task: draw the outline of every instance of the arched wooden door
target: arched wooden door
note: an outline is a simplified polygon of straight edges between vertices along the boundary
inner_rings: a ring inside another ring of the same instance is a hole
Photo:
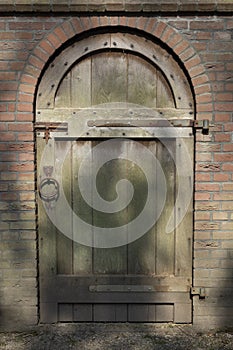
[[[40,286],[40,322],[79,322],[83,321],[140,322],[191,322],[191,310],[190,289],[192,282],[192,165],[193,140],[191,122],[193,118],[193,99],[186,77],[174,59],[158,45],[135,35],[119,33],[97,35],[78,42],[66,49],[50,64],[41,81],[38,91],[36,110],[38,177],[39,276]],[[122,183],[122,179],[127,179],[128,183]],[[96,190],[101,198],[97,197]]]

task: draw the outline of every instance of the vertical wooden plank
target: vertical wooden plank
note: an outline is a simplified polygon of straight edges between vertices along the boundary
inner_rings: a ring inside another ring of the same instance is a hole
[[[129,321],[132,322],[169,322],[173,321],[173,305],[171,304],[161,304],[163,305],[155,304],[129,304],[128,309],[129,307]]]
[[[73,313],[73,321],[76,322],[90,322],[93,320],[92,311],[92,304],[74,304]]]
[[[175,303],[174,308],[174,322],[177,323],[191,323],[192,321],[192,309],[191,300],[190,303]]]
[[[186,209],[186,213],[181,223],[177,226],[176,231],[176,240],[175,245],[176,251],[175,270],[175,274],[179,276],[187,276],[187,277],[191,286],[192,266],[192,251],[193,229],[193,197],[192,199],[193,191],[193,170],[188,167],[193,165],[193,137],[183,139],[178,139],[176,145],[176,164],[179,169],[179,173],[177,173],[177,190],[179,186],[179,188],[183,201],[179,204],[183,205],[185,203],[190,201],[189,205]],[[177,207],[176,216],[176,220],[178,221],[181,214],[181,208]],[[191,163],[184,165],[185,157],[187,157],[187,151],[190,157]]]
[[[126,57],[124,53],[112,52],[107,53],[100,53],[92,57],[92,105],[96,105],[105,103],[116,102],[125,102],[126,100],[127,88],[126,90],[127,82],[127,61]]]
[[[41,299],[40,306],[40,323],[56,323],[58,320],[58,307],[57,303],[44,303]]]
[[[156,69],[150,64],[148,62],[137,56],[128,54],[128,102],[148,107],[156,107],[156,100],[157,96],[156,85],[157,80],[156,73]]]
[[[48,278],[55,275],[56,273],[56,229],[49,219],[45,209],[42,200],[38,197],[38,221],[39,243],[39,260],[40,278]],[[52,140],[49,140],[49,145],[47,146],[43,138],[37,137],[37,161],[38,177],[37,181],[39,186],[41,182],[46,176],[43,170],[44,166],[54,166],[54,144]],[[49,152],[49,157],[43,160],[43,164],[41,163],[43,152],[45,147],[51,147],[51,152]]]
[[[122,159],[115,159],[104,164],[99,172],[96,180],[93,176],[93,181],[96,181],[97,190],[99,191],[99,195],[109,202],[116,198],[116,185],[119,180],[127,178],[126,165],[126,161]],[[94,273],[113,274],[122,274],[127,272],[127,249],[126,245],[121,247],[109,248],[95,248],[93,253],[94,253],[93,261],[94,267]],[[108,228],[121,226],[127,223],[127,208],[119,212],[113,213],[106,213],[95,210],[93,212],[93,226]],[[123,152],[126,145],[126,143],[120,139],[117,145],[115,141],[112,147],[118,147],[119,155]],[[110,152],[111,144],[108,144],[108,148],[103,146],[102,152]],[[93,158],[93,164],[94,168],[97,160]],[[125,231],[126,236],[127,234],[126,227],[121,229]],[[93,147],[99,143],[97,142],[93,142]]]
[[[53,322],[57,322],[57,303],[45,303],[44,300],[46,299],[47,293],[50,293],[48,286],[47,288],[48,280],[49,279],[55,276],[57,272],[56,257],[56,229],[49,219],[45,209],[42,201],[38,196],[38,223],[39,245],[39,281],[41,290],[44,290],[40,294],[40,321],[44,323]],[[49,140],[48,146],[46,146],[45,140],[41,137],[37,137],[37,168],[38,170],[37,175],[38,187],[41,181],[45,178],[45,174],[43,170],[44,166],[54,166],[54,145],[53,140]],[[42,157],[45,147],[49,147],[52,149],[49,153],[47,158],[42,160]]]
[[[128,313],[127,310],[128,309],[127,304],[115,304],[115,321],[118,322],[127,322]]]
[[[157,71],[157,108],[175,108],[174,98],[170,87],[168,83],[163,75],[160,71]]]
[[[129,322],[148,322],[150,321],[149,312],[149,304],[129,304],[128,307],[128,318]]]
[[[63,303],[65,304],[58,304],[58,320],[61,322],[72,322],[73,320],[73,304],[67,304]]]
[[[172,322],[174,319],[174,305],[172,304],[167,304],[162,305],[154,305],[154,321],[157,322]]]
[[[69,72],[63,79],[58,89],[55,99],[55,107],[58,108],[66,107],[71,107],[71,76]]]
[[[95,322],[126,322],[127,320],[127,304],[95,304],[93,308],[94,315],[93,316]]]
[[[113,304],[94,304],[93,309],[93,320],[96,322],[111,322],[115,321],[115,305]]]
[[[128,274],[142,274],[146,275],[155,273],[155,228],[153,227],[139,239],[132,243],[128,247]],[[139,215],[143,209],[147,199],[148,189],[151,186],[147,182],[145,175],[141,169],[131,162],[128,166],[129,179],[132,183],[134,187],[134,197],[128,209],[128,220],[129,222]],[[141,145],[142,144],[149,149],[152,153],[156,153],[156,141],[141,141]],[[150,178],[153,182],[155,179],[155,174],[153,175],[154,170],[151,164],[151,169]],[[140,148],[137,152],[141,152]],[[136,147],[135,142],[133,147]],[[143,153],[141,156],[143,157]]]
[[[71,205],[71,160],[70,141],[55,141],[55,148],[56,166],[55,171],[59,171],[63,170],[62,175],[62,184],[59,185],[62,186],[69,204]],[[57,231],[57,274],[72,274],[72,240],[67,237],[61,232]],[[72,224],[72,219],[71,215],[65,218],[67,228],[68,232]],[[63,158],[63,156],[66,152],[67,148],[69,150],[61,168],[59,163]],[[59,211],[56,207],[57,215],[62,217],[63,213]]]
[[[157,148],[157,157],[163,169],[165,176],[166,180],[167,192],[167,196],[164,208],[162,213],[156,225],[157,236],[156,269],[156,274],[161,275],[174,274],[175,247],[175,243],[174,232],[166,233],[166,226],[167,224],[173,209],[174,209],[175,197],[175,193],[176,189],[175,186],[176,182],[175,171],[175,165],[169,150],[174,153],[175,141],[173,140],[164,140],[165,144],[158,141]],[[159,189],[159,182],[157,185]]]
[[[89,56],[88,58],[78,63],[71,71],[71,107],[76,108],[82,108],[91,106],[91,59]]]
[[[91,150],[91,141],[82,141],[80,140],[76,142],[73,142],[72,155],[72,185],[73,207],[74,215],[78,215],[80,219],[92,225],[92,208],[86,203],[81,194],[78,182],[79,167],[83,159]],[[78,243],[74,241],[73,244],[73,271],[75,275],[86,275],[92,273],[92,248]],[[80,232],[80,227],[75,226],[77,221],[73,220],[73,232],[79,232],[83,235],[85,235],[85,232]],[[85,177],[91,177],[91,171],[92,165],[90,159],[90,166],[86,170]],[[92,187],[87,187],[84,191],[92,193]]]

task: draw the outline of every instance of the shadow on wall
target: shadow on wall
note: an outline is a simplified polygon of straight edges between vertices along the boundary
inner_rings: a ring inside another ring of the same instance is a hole
[[[216,327],[233,327],[233,250],[229,249],[224,251],[223,252],[224,256],[221,260],[221,270],[216,271],[221,279],[220,283],[215,283],[219,286],[211,293],[211,300],[213,297],[213,303],[215,303],[216,311],[216,316],[215,314],[216,322]]]
[[[21,330],[26,326],[36,325],[38,321],[37,310],[37,292],[36,251],[36,234],[34,230],[27,230],[25,226],[20,228],[20,225],[32,225],[29,221],[19,222],[20,215],[29,218],[29,216],[35,216],[33,208],[34,204],[22,202],[22,203],[13,202],[7,204],[8,207],[7,220],[10,224],[11,230],[5,230],[1,232],[1,274],[0,283],[1,287],[0,292],[0,331]],[[28,215],[27,211],[30,206],[30,214]]]
[[[0,331],[21,330],[28,326],[36,325],[38,321],[37,308],[38,303],[37,296],[36,248],[28,248],[35,245],[35,240],[28,240],[28,243],[23,240],[19,239],[12,241],[1,240],[1,246],[4,246],[0,263],[2,276],[0,280]],[[18,235],[23,234],[21,231]],[[5,236],[3,232],[1,236]]]
[[[218,329],[233,328],[233,251],[229,249],[230,250],[222,250],[221,252],[212,250],[211,253],[213,257],[211,270],[209,268],[209,279],[203,280],[203,286],[205,282],[206,292],[206,297],[202,299],[197,296],[193,298],[195,314],[194,317],[194,325],[199,328],[205,330],[210,328],[214,329],[214,328]],[[214,258],[216,260],[217,268],[212,266],[215,265]]]

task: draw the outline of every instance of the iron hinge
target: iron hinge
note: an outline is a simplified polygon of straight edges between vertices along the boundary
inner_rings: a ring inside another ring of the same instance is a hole
[[[169,120],[163,119],[116,119],[112,120],[100,119],[95,120],[88,120],[87,125],[90,127],[128,127],[126,128],[133,127],[167,127],[171,126],[178,127],[192,127],[195,129],[202,129],[202,134],[208,134],[209,130],[209,120],[206,119],[204,120],[178,119],[173,119]]]
[[[206,296],[206,291],[204,287],[191,287],[190,292],[191,296],[199,296],[200,299],[204,299]]]
[[[193,126],[196,129],[202,129],[202,133],[204,134],[208,134],[209,132],[209,126],[210,128],[209,120],[205,119],[203,120],[195,120]]]

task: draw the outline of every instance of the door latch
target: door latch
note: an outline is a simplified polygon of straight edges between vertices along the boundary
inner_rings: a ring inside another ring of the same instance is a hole
[[[67,132],[68,128],[68,123],[50,122],[37,122],[39,123],[35,123],[35,130],[40,132],[44,132],[44,138],[47,144],[49,139],[51,138],[50,136],[50,132],[65,132],[63,131]]]

